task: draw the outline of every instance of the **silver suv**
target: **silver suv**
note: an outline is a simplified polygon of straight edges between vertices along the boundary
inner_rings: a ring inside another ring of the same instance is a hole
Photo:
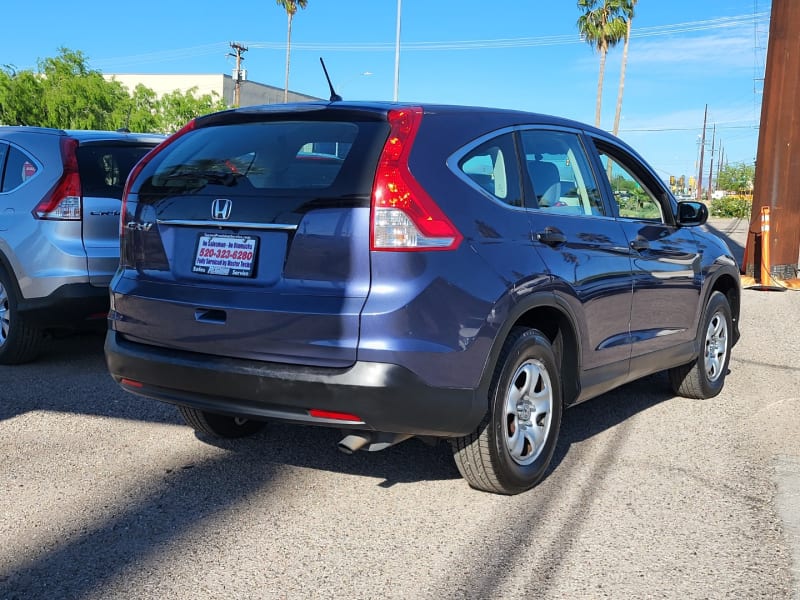
[[[119,219],[122,191],[129,172],[139,159],[162,140],[161,136],[117,132],[75,131],[33,127],[0,127],[0,364],[16,364],[31,360],[37,356],[49,334],[56,330],[81,328],[92,323],[103,324],[108,310],[108,285],[119,261]]]

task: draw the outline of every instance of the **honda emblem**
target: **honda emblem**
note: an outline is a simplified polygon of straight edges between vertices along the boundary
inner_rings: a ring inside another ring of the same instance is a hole
[[[211,209],[212,218],[216,220],[227,220],[230,218],[232,210],[232,201],[229,199],[215,199],[212,204],[212,211]]]

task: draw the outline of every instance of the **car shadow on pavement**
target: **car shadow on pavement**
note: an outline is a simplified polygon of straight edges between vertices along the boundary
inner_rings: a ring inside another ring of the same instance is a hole
[[[273,424],[251,438],[213,442],[223,452],[202,453],[203,458],[170,468],[158,475],[142,479],[135,499],[115,505],[106,518],[98,518],[66,533],[56,545],[37,549],[33,558],[4,560],[5,566],[0,571],[0,598],[53,597],[81,597],[103,593],[104,589],[120,585],[130,572],[167,551],[206,520],[214,521],[255,495],[275,494],[277,502],[303,502],[283,492],[293,489],[294,477],[302,477],[302,471],[287,471],[286,465],[376,479],[379,487],[390,488],[399,483],[415,483],[459,478],[447,443],[442,441],[432,447],[413,439],[378,453],[360,452],[348,457],[336,449],[340,431],[308,426]],[[649,377],[566,411],[552,469],[568,456],[571,446],[616,426],[636,414],[671,397],[664,374]],[[102,413],[114,417],[119,409],[129,419],[153,420],[150,403],[160,408],[162,403],[145,401],[122,408],[114,404]],[[175,408],[165,405],[161,420],[172,423],[178,418]],[[95,365],[97,356],[66,361],[74,365]],[[84,413],[72,404],[58,406],[54,399],[49,408]],[[169,435],[182,435],[181,431],[171,429]],[[316,495],[327,493],[317,485]],[[183,435],[192,435],[188,426]]]
[[[182,423],[180,417],[169,407],[156,402],[146,401],[123,391],[108,374],[103,353],[104,333],[88,332],[52,339],[39,358],[33,362],[13,366],[0,365],[0,422],[18,415],[37,410],[91,415],[165,423]]]
[[[178,425],[185,424],[174,406],[128,393],[120,389],[106,372],[102,348],[104,339],[98,334],[86,334],[55,341],[37,362],[11,367],[0,367],[0,376],[4,381],[0,394],[0,421],[34,410],[101,416],[117,419]],[[390,487],[399,483],[456,479],[460,476],[454,464],[449,443],[445,439],[427,443],[414,438],[379,452],[361,451],[349,456],[337,450],[337,444],[347,433],[337,429],[269,422],[264,432],[247,439],[223,440],[197,434],[198,441],[215,446],[243,457],[277,465],[286,465],[377,478],[381,487]],[[555,469],[568,453],[570,445],[587,439],[620,423],[632,415],[671,397],[665,374],[656,374],[564,411],[559,439],[550,470]],[[186,435],[192,434],[187,425]]]
[[[360,451],[348,456],[337,449],[337,444],[347,433],[334,429],[319,427],[272,423],[262,432],[247,440],[223,440],[197,434],[198,440],[235,453],[244,453],[251,459],[254,453],[262,460],[279,464],[374,478],[380,480],[379,486],[387,488],[397,484],[461,478],[454,464],[449,443],[445,439],[428,443],[414,438],[379,452]],[[618,389],[569,409],[564,413],[559,438],[549,472],[555,469],[568,454],[571,445],[584,441],[625,421],[632,416],[673,397],[666,374],[659,373],[628,384]]]
[[[630,383],[598,397],[574,406],[564,412],[559,440],[549,470],[550,474],[566,458],[572,445],[582,442],[619,425],[636,415],[674,397],[666,372],[660,372]]]

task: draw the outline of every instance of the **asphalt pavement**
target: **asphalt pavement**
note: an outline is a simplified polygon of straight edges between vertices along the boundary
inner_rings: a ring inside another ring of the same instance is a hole
[[[742,341],[734,348],[726,387],[717,398],[701,401],[673,397],[664,374],[654,375],[566,411],[552,470],[537,488],[520,496],[504,497],[473,491],[459,478],[446,443],[431,447],[413,439],[382,452],[347,456],[336,450],[338,431],[273,424],[251,439],[217,442],[199,438],[181,421],[175,408],[124,393],[109,379],[102,356],[102,337],[89,335],[58,340],[36,364],[0,368],[0,599],[215,598],[739,598],[800,599],[800,370],[798,364],[800,297],[799,293],[743,290]],[[709,227],[727,239],[740,257],[748,223],[712,219]]]

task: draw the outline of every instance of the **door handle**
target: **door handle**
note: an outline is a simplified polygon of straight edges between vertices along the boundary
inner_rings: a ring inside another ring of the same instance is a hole
[[[536,233],[535,237],[537,241],[552,247],[566,243],[566,236],[558,229],[551,227],[546,227],[543,231]]]
[[[649,249],[650,245],[648,241],[644,239],[635,239],[630,242],[630,247],[638,252],[644,251]]]
[[[219,324],[226,324],[227,316],[225,311],[216,309],[205,309],[199,308],[195,310],[194,316],[196,321],[204,323]]]

